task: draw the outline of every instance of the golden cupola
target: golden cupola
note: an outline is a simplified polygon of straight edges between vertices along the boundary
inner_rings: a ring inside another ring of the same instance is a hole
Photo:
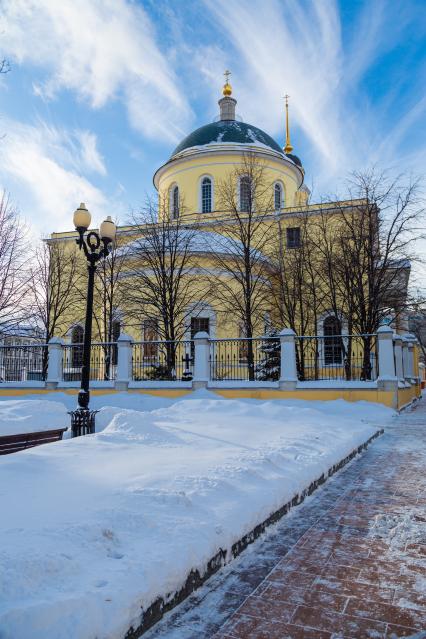
[[[237,102],[232,96],[232,87],[229,82],[230,71],[226,70],[224,74],[225,76],[225,83],[222,90],[223,96],[218,102],[220,109],[220,121],[229,120],[235,120],[235,109]]]

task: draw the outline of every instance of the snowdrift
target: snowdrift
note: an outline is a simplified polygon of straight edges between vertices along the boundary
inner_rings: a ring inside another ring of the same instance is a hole
[[[391,409],[369,403],[235,400],[226,400],[206,391],[198,391],[178,401],[156,399],[154,408],[151,396],[112,395],[106,400],[119,406],[108,406],[99,414],[102,431],[94,435],[44,446],[3,458],[0,462],[0,507],[3,514],[0,526],[0,638],[5,639],[116,639],[140,623],[141,613],[160,597],[166,598],[181,589],[191,569],[204,573],[209,559],[229,548],[369,438],[393,416]],[[35,399],[15,407],[15,415],[41,410]],[[52,412],[54,401],[44,400],[46,412]]]

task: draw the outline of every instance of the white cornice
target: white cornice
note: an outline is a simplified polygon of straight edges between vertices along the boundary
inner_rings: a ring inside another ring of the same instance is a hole
[[[166,170],[172,166],[176,166],[185,162],[189,159],[198,158],[215,155],[233,155],[237,154],[242,156],[248,153],[254,152],[259,156],[263,158],[277,160],[287,167],[293,170],[298,178],[298,189],[302,186],[304,178],[304,173],[302,169],[296,165],[293,161],[276,151],[265,146],[261,146],[245,144],[235,144],[219,143],[217,144],[211,144],[203,146],[189,148],[174,156],[163,165],[154,173],[153,179],[154,187],[158,190],[159,181]]]

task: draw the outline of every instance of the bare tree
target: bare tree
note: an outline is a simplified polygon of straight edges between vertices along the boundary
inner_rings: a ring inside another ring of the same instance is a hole
[[[279,216],[277,221],[278,229],[273,256],[274,263],[272,295],[274,302],[274,313],[277,317],[279,325],[291,328],[297,335],[306,335],[315,333],[320,313],[323,309],[323,302],[324,296],[317,242],[312,230],[312,220],[306,212],[301,212],[292,218],[290,223]],[[296,350],[297,366],[300,379],[305,379],[305,361],[309,354],[313,357],[315,364],[315,378],[318,365],[318,347],[317,342],[298,340]]]
[[[30,276],[32,296],[33,318],[37,324],[43,331],[45,343],[49,342],[52,337],[64,334],[70,317],[79,301],[79,295],[76,285],[79,273],[77,255],[75,250],[62,243],[45,240],[37,246],[30,271]],[[43,359],[43,379],[47,373],[47,351]]]
[[[212,250],[214,266],[213,271],[219,273],[211,276],[212,286],[223,310],[237,320],[243,333],[244,337],[248,338],[246,355],[249,380],[255,380],[254,352],[251,339],[254,335],[255,327],[262,323],[266,313],[270,308],[270,294],[271,288],[269,280],[271,266],[267,256],[267,248],[271,241],[271,228],[274,222],[269,219],[273,213],[273,186],[266,174],[265,163],[252,153],[244,155],[241,164],[232,171],[227,178],[218,183],[216,190],[218,208],[224,212],[224,216],[220,219],[220,234],[222,238]]]
[[[172,376],[176,366],[176,342],[182,338],[187,330],[189,317],[196,314],[206,296],[207,287],[201,276],[196,273],[197,261],[194,251],[198,232],[194,227],[184,224],[184,205],[180,202],[180,214],[176,219],[172,219],[165,203],[160,203],[159,209],[149,201],[142,211],[134,216],[133,222],[137,236],[130,244],[127,250],[127,267],[122,287],[122,291],[127,303],[129,317],[141,327],[144,322],[149,322],[161,340],[165,340],[167,375]]]
[[[327,268],[329,301],[332,308],[340,307],[347,316],[350,330],[363,337],[363,354],[362,375],[364,379],[371,379],[371,362],[372,336],[383,321],[394,320],[397,325],[408,306],[407,288],[411,262],[416,259],[414,248],[415,242],[421,235],[421,222],[424,212],[418,181],[405,181],[400,177],[391,180],[386,174],[372,170],[362,173],[354,173],[348,183],[348,197],[343,201],[336,203],[334,209],[334,222],[328,227],[324,224],[319,238]],[[324,240],[333,233],[333,243]]]
[[[126,245],[115,243],[107,257],[98,264],[95,280],[95,287],[94,320],[100,340],[104,343],[105,369],[105,379],[109,379],[111,365],[117,363],[117,346],[112,344],[118,336],[116,332],[116,327],[120,328],[122,321],[121,310],[123,306],[123,300],[121,280],[127,257]]]
[[[29,276],[26,264],[27,258],[27,249],[26,230],[16,210],[12,205],[8,195],[3,191],[0,200],[0,324],[0,332],[14,328],[30,316],[31,311],[26,302]]]

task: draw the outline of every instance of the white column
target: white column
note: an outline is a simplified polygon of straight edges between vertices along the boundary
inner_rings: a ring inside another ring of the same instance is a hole
[[[51,389],[55,389],[62,380],[63,347],[64,342],[61,338],[53,337],[49,340],[48,347],[48,367],[46,384],[46,388]]]
[[[208,382],[210,379],[210,345],[208,332],[200,331],[194,337],[194,367],[193,388],[197,388],[206,387]]]
[[[412,341],[411,340],[408,344],[408,361],[409,371],[410,381],[415,384],[414,373],[414,345]]]
[[[402,358],[402,337],[399,335],[394,335],[394,345],[396,376],[399,380],[404,381],[403,365]]]
[[[118,351],[117,356],[117,371],[115,385],[116,390],[125,391],[128,389],[129,383],[132,379],[132,346],[133,342],[132,337],[124,333],[121,333],[117,341],[117,347]]]
[[[408,346],[409,340],[404,336],[402,340],[402,353],[403,369],[404,379],[407,384],[409,384],[411,379],[410,373],[409,356]]]
[[[280,332],[281,366],[281,371],[279,383],[281,389],[295,389],[298,380],[297,377],[295,341],[296,334],[292,329],[286,328]]]
[[[379,380],[384,381],[395,381],[396,377],[395,370],[395,366],[393,348],[393,330],[388,326],[380,326],[377,332],[378,340],[379,373]]]

